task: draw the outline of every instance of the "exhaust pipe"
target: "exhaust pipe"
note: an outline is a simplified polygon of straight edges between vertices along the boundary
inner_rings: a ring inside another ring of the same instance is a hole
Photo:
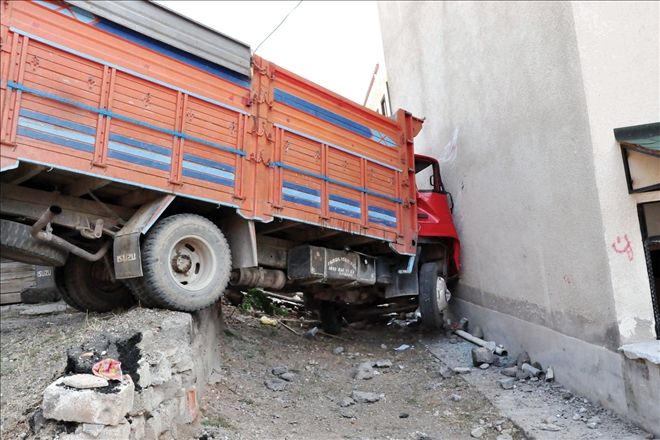
[[[31,234],[35,239],[46,242],[53,246],[63,249],[75,255],[88,261],[93,262],[100,260],[106,254],[112,243],[111,241],[106,242],[97,252],[93,254],[55,235],[51,232],[42,230],[62,211],[61,207],[54,205],[48,208],[31,228]]]

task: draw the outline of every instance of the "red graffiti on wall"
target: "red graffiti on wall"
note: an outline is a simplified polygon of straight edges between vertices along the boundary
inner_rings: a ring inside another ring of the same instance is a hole
[[[629,261],[633,261],[634,257],[633,250],[629,239],[625,233],[623,239],[618,235],[615,240],[611,245],[613,249],[616,253],[622,254],[626,254]]]

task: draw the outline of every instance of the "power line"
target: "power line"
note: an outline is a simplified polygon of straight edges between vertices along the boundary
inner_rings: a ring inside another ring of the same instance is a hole
[[[270,38],[270,36],[274,34],[279,28],[287,19],[290,15],[303,1],[304,0],[300,0],[286,15],[282,20],[264,39],[261,43],[260,42],[252,53],[255,54],[260,47]]]

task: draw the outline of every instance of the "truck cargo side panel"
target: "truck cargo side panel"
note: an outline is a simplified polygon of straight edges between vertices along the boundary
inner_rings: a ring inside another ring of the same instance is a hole
[[[9,48],[3,43],[2,89],[3,163],[16,158],[112,179],[237,207],[237,167],[245,154],[242,150],[245,110],[241,98],[249,94],[246,89],[181,61],[170,59],[140,45],[138,41],[128,41],[94,26],[88,16],[65,13],[67,5],[56,3],[10,2],[11,16],[3,18],[2,33],[8,35]]]
[[[228,75],[224,69],[131,31],[62,1],[1,2],[2,56],[0,94],[2,133],[0,140],[0,166],[10,169],[20,160],[236,208],[244,218],[265,221],[280,218],[386,241],[397,253],[414,255],[417,236],[412,140],[422,123],[401,110],[393,120],[358,105],[258,57],[253,57],[254,74],[250,80],[240,74]]]
[[[268,121],[272,122],[273,142],[262,143],[273,170],[270,176],[272,216],[303,221],[391,242],[398,252],[412,254],[416,237],[416,216],[409,214],[414,211],[414,181],[409,180],[413,146],[404,141],[404,128],[397,120],[389,119],[355,104],[277,66],[255,57],[254,63],[267,79],[259,95],[268,97],[271,101],[266,111]]]

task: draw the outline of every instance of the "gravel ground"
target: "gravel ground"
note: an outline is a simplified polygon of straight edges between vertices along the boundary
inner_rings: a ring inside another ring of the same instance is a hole
[[[425,335],[414,328],[399,329],[381,325],[346,329],[339,340],[319,334],[309,340],[280,326],[272,327],[261,324],[252,316],[242,315],[231,306],[225,306],[225,336],[220,342],[222,367],[211,375],[213,384],[206,389],[201,405],[200,432],[193,438],[203,440],[224,439],[471,439],[476,435],[483,439],[643,439],[644,432],[556,384],[540,382],[519,382],[513,390],[502,390],[496,382],[503,377],[495,366],[485,370],[475,369],[464,375],[447,374],[450,368],[470,366],[470,344],[454,337]],[[112,317],[113,332],[121,333],[130,328],[155,325],[171,312],[137,308],[120,315],[81,314],[59,305],[49,314],[25,314],[45,312],[32,306],[3,306],[0,310],[0,384],[1,438],[22,440],[29,431],[27,420],[40,404],[42,390],[64,371],[67,349],[95,337]],[[340,406],[355,391],[374,393],[380,399],[373,403],[355,403],[345,407]],[[391,360],[391,366],[380,368],[363,367],[370,379],[353,378],[358,365]],[[276,382],[272,369],[285,366],[292,375],[291,381]],[[573,420],[576,414],[586,418],[598,416],[601,421],[596,428],[588,428],[584,420]],[[550,417],[560,431],[545,431],[540,426]],[[284,390],[274,391],[265,386],[266,381],[275,388],[284,384]],[[407,343],[411,348],[398,352],[393,349]]]
[[[283,328],[265,327],[255,319],[228,312],[226,322],[232,334],[223,345],[224,368],[214,376],[219,382],[208,389],[202,405],[203,417],[202,424],[209,438],[222,439],[336,439],[454,439],[471,438],[472,429],[484,427],[483,439],[494,439],[503,432],[515,439],[524,438],[521,432],[474,387],[457,375],[444,379],[437,373],[443,366],[419,341],[421,334],[411,329],[400,330],[378,325],[364,330],[346,329],[339,340],[319,335],[312,339],[305,339]],[[285,366],[296,375],[283,391],[272,391],[263,384],[274,377],[272,368]],[[388,359],[393,365],[388,368],[373,368],[378,374],[368,380],[352,378],[352,374],[360,363]],[[383,395],[377,403],[356,403],[343,409],[339,403],[351,394],[353,389]],[[402,352],[393,351],[403,343],[412,347]],[[338,347],[344,348],[342,354],[334,354]]]

